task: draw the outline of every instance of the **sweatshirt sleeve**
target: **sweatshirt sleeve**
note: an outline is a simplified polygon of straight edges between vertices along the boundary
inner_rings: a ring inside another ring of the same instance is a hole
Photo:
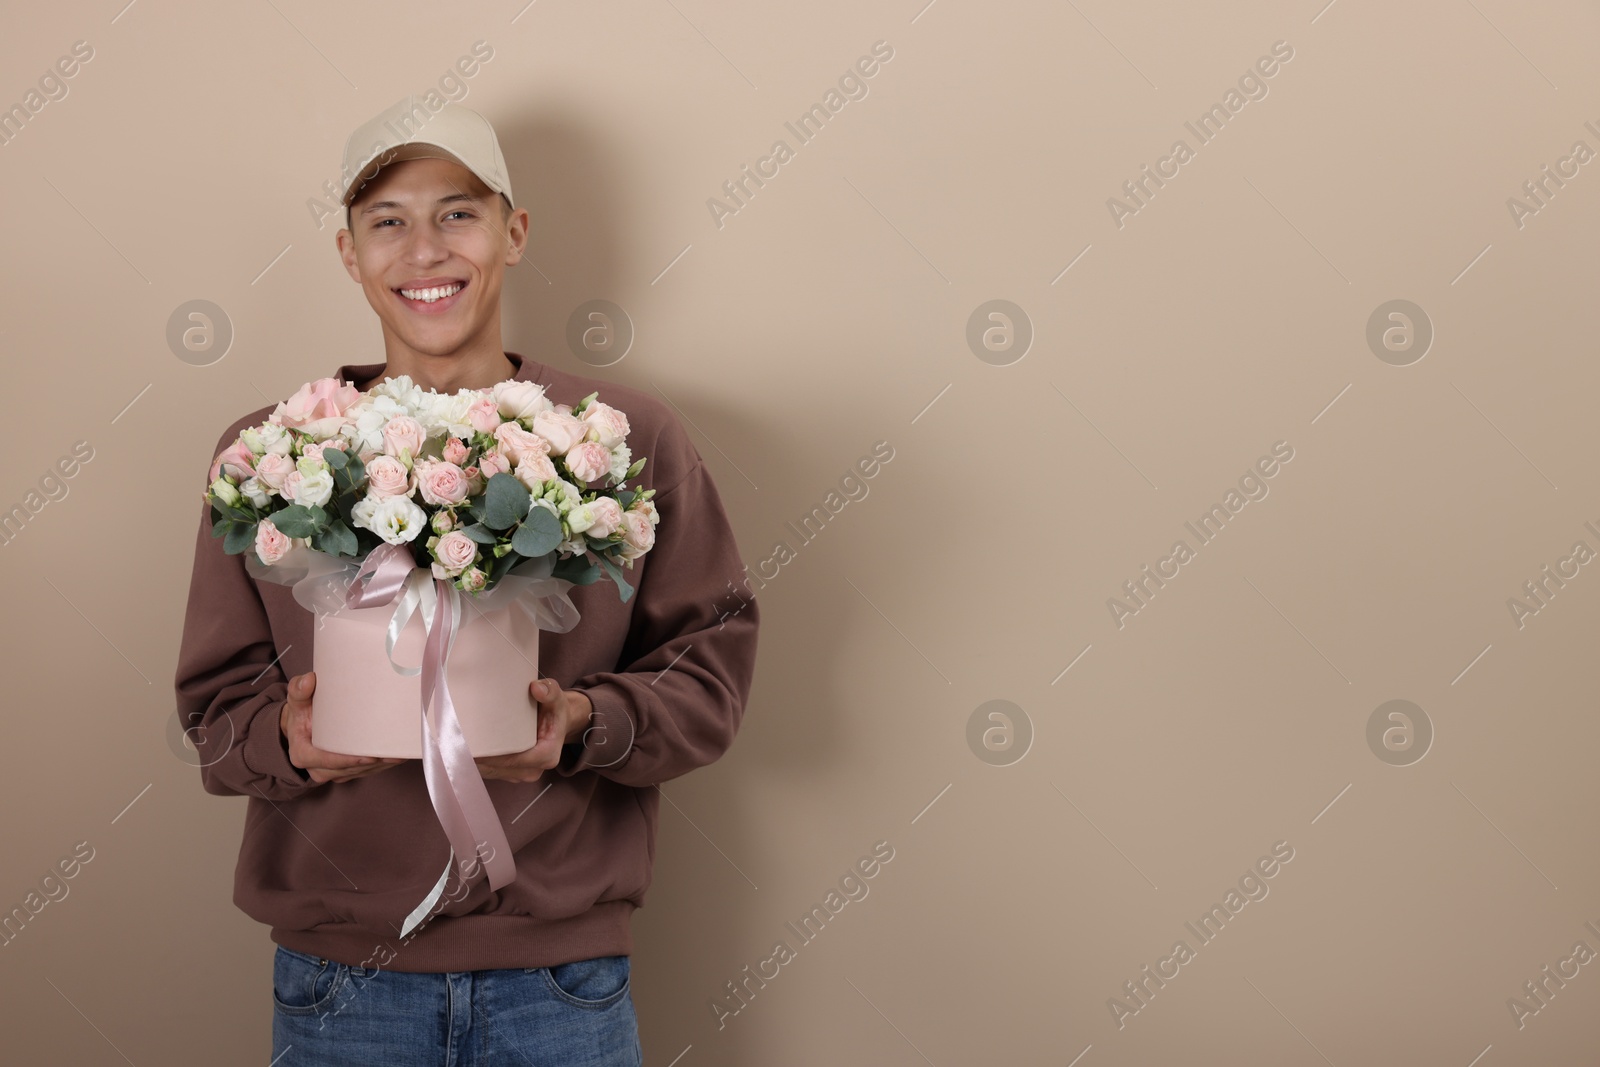
[[[260,796],[274,801],[291,800],[326,783],[315,782],[289,761],[287,743],[279,727],[280,710],[287,698],[288,680],[280,664],[264,604],[254,582],[245,570],[243,555],[226,555],[221,538],[213,538],[209,504],[202,500],[187,607],[175,675],[177,714],[197,752],[203,789],[210,794]],[[226,435],[217,452],[231,440]]]
[[[581,676],[569,688],[585,691],[595,711],[583,739],[566,745],[555,771],[570,776],[586,769],[636,789],[657,785],[715,761],[731,746],[745,709],[755,668],[759,611],[752,593],[734,593],[745,579],[744,566],[720,496],[704,464],[696,455],[694,465],[682,479],[653,498],[660,515],[656,542],[644,558],[643,576],[635,586],[632,620],[620,669]]]

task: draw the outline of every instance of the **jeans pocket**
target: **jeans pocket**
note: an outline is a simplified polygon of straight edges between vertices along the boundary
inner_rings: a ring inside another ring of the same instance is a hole
[[[299,952],[279,945],[275,953],[273,979],[273,999],[276,1010],[286,1015],[306,1015],[325,1013],[347,980],[350,970],[349,965]]]
[[[614,955],[560,964],[550,967],[524,969],[528,973],[541,972],[552,994],[562,1001],[577,1007],[598,1010],[608,1008],[628,995],[631,982],[631,961],[628,955]]]

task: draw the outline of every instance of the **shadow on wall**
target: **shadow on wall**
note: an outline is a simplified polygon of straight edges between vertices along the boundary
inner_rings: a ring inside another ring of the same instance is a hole
[[[530,212],[530,236],[524,261],[508,273],[504,298],[506,347],[562,369],[632,386],[667,400],[657,382],[693,421],[681,420],[711,471],[734,527],[763,613],[759,664],[744,722],[733,747],[716,765],[665,785],[660,811],[656,861],[645,905],[634,917],[636,949],[633,988],[647,1059],[666,1063],[692,1042],[699,1064],[756,1062],[756,1029],[742,1018],[719,1030],[709,1004],[750,960],[768,954],[786,919],[774,870],[760,865],[768,849],[746,813],[749,786],[774,768],[795,770],[827,761],[845,708],[844,693],[828,689],[842,634],[826,622],[847,586],[833,574],[836,589],[811,599],[803,616],[780,616],[779,605],[799,605],[802,585],[814,588],[828,561],[801,544],[783,522],[803,515],[831,488],[801,462],[802,453],[783,445],[750,407],[736,410],[710,408],[674,353],[652,345],[657,333],[639,321],[661,297],[650,291],[650,281],[663,264],[629,244],[628,204],[649,198],[624,183],[650,181],[649,174],[631,174],[593,128],[549,113],[499,121],[497,127],[519,205]],[[636,342],[625,358],[610,366],[596,367],[579,360],[566,346],[566,319],[579,305],[598,298],[622,305],[636,321]],[[764,588],[755,570],[780,539],[798,553]],[[763,360],[805,362],[804,352],[783,350],[783,335],[773,334]],[[734,342],[710,330],[694,341],[697,353]],[[691,280],[679,275],[674,298],[683,296]],[[697,427],[716,427],[714,446]],[[722,610],[738,604],[723,589]],[[858,844],[840,841],[841,856]]]

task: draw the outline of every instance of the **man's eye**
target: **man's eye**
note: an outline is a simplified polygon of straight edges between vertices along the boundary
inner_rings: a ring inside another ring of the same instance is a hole
[[[465,215],[468,219],[475,217],[471,212],[464,209],[450,212],[450,215],[446,215],[445,218],[448,218],[452,215]]]

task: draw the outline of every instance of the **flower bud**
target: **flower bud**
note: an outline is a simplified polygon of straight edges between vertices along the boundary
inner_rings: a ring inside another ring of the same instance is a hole
[[[227,506],[237,506],[242,498],[238,489],[224,477],[219,477],[212,483],[211,492],[214,498]]]

